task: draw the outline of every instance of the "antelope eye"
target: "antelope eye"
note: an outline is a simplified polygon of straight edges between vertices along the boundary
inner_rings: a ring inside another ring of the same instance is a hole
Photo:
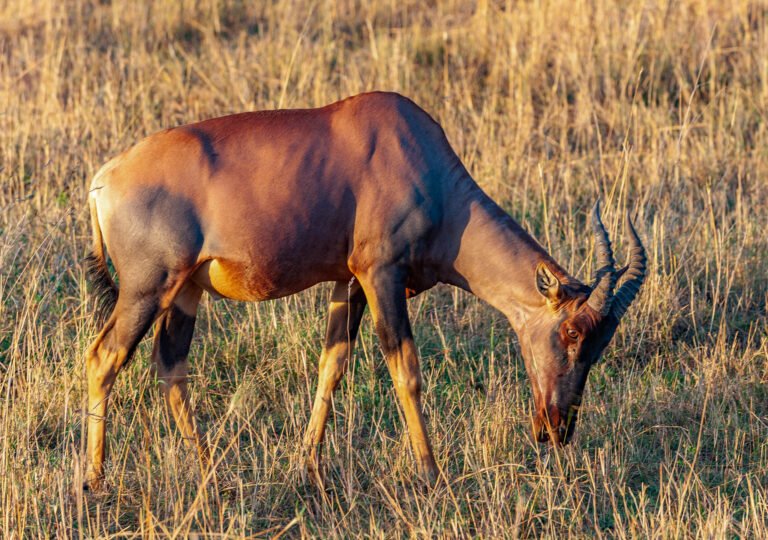
[[[573,340],[578,340],[579,336],[578,332],[572,328],[567,328],[566,332],[569,338]]]

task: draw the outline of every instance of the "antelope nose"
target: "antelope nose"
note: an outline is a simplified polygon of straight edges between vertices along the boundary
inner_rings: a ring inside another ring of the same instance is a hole
[[[533,420],[533,434],[538,443],[542,443],[551,442],[556,445],[562,440],[563,426],[559,414],[555,414],[539,413]]]
[[[575,431],[576,417],[578,406],[571,406],[570,410],[570,414],[564,414],[559,411],[548,414],[540,414],[535,417],[533,421],[533,434],[538,443],[544,443],[551,442],[554,446],[565,445],[569,443]]]
[[[560,436],[560,440],[563,445],[568,444],[575,431],[580,404],[572,404],[569,408],[567,414],[563,414],[561,417],[561,422],[559,428]]]

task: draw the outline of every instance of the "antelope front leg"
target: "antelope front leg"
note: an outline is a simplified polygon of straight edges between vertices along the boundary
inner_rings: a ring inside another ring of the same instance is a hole
[[[421,407],[421,389],[422,381],[418,355],[413,339],[410,323],[408,318],[404,283],[399,273],[394,269],[380,269],[368,273],[362,281],[366,296],[369,302],[376,329],[397,394],[403,410],[419,474],[429,485],[434,485],[438,472]]]
[[[323,476],[321,464],[321,448],[328,417],[330,412],[332,396],[347,368],[366,303],[366,298],[358,282],[349,283],[345,282],[337,282],[332,293],[325,342],[319,363],[319,380],[311,415],[304,439],[304,445],[306,449],[306,467],[309,479],[319,487],[323,486]]]

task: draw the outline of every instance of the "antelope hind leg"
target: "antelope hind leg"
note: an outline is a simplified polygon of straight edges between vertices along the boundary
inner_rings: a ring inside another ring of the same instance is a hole
[[[83,488],[98,491],[103,488],[105,447],[105,425],[109,395],[120,370],[129,360],[135,348],[150,326],[158,310],[157,299],[139,295],[133,295],[128,291],[121,291],[113,313],[96,339],[86,351],[86,364],[88,391],[87,450],[88,463]]]
[[[159,386],[168,407],[182,436],[188,445],[197,451],[201,472],[205,472],[210,464],[210,451],[195,421],[194,412],[189,400],[188,387],[188,355],[196,319],[196,312],[203,289],[188,281],[182,288],[171,306],[155,324],[155,334],[152,358],[157,374]]]

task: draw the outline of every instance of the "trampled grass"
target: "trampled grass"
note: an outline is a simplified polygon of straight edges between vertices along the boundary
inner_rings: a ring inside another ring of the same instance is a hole
[[[236,537],[248,535],[482,537],[768,537],[768,53],[768,6],[762,2],[699,0],[445,2],[343,1],[244,2],[232,0],[167,2],[7,0],[0,7],[0,516],[0,537]],[[372,89],[394,90],[413,98],[438,120],[475,179],[574,274],[587,279],[593,268],[587,211],[598,196],[623,261],[622,212],[631,208],[649,253],[649,277],[601,362],[592,369],[575,442],[561,452],[533,444],[528,433],[530,391],[514,337],[502,315],[463,292],[439,287],[410,302],[425,379],[425,406],[439,464],[451,483],[425,493],[418,485],[398,404],[367,314],[351,371],[337,393],[325,448],[328,492],[321,494],[301,481],[301,441],[314,390],[329,289],[323,285],[285,300],[251,305],[203,300],[191,354],[193,398],[200,418],[216,444],[217,476],[202,480],[163,406],[149,368],[149,339],[118,379],[111,403],[107,442],[109,495],[83,497],[84,350],[97,331],[81,263],[91,242],[85,201],[88,179],[109,158],[157,129],[241,110],[316,106]]]

